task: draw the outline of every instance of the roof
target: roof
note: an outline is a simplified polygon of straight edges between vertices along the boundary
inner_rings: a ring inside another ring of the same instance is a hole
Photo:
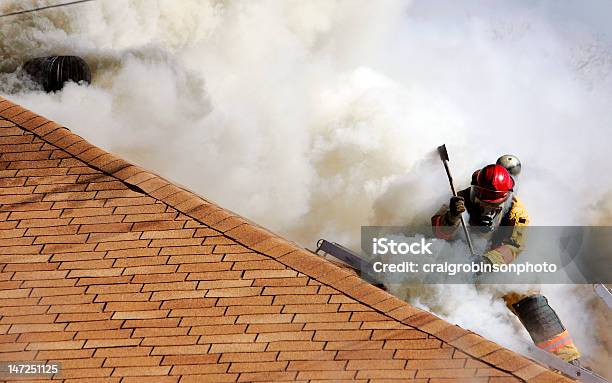
[[[459,382],[503,383],[521,381],[537,383],[571,381],[480,336],[414,307],[320,257],[160,177],[96,147],[61,126],[0,97],[0,339],[0,361],[59,361],[63,369],[56,379],[93,382],[254,382],[258,381],[363,382],[410,381],[428,383]]]

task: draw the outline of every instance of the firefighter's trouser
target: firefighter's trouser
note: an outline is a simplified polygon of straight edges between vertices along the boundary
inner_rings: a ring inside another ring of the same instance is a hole
[[[569,333],[562,324],[559,318],[555,312],[549,305],[547,300],[543,295],[532,293],[525,294],[513,293],[507,293],[503,298],[509,308],[520,320],[530,335],[537,347],[554,354],[563,360],[567,362],[580,358],[580,353],[576,347]]]

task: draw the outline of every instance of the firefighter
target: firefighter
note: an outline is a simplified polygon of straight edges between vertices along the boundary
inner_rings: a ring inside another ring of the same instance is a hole
[[[479,260],[494,264],[507,264],[513,262],[524,248],[523,230],[529,223],[529,218],[525,207],[513,192],[515,185],[515,178],[520,171],[520,162],[513,156],[507,155],[499,158],[498,162],[487,166],[473,173],[470,187],[457,193],[457,196],[451,198],[449,206],[445,205],[431,218],[434,233],[436,237],[447,240],[455,239],[459,230],[460,217],[466,210],[469,215],[469,225],[476,228],[478,235],[488,239],[489,247]],[[545,297],[533,291],[526,294],[508,293],[503,298],[507,306],[520,320],[538,347],[554,354],[565,361],[579,366],[580,354],[567,331]]]

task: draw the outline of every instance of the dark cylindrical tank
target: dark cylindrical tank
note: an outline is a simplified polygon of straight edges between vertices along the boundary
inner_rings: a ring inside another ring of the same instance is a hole
[[[59,90],[63,88],[65,82],[72,81],[78,83],[82,81],[89,83],[91,82],[91,73],[87,64],[82,58],[75,56],[51,56],[35,58],[30,60],[25,63],[23,68],[37,83],[41,84],[46,92],[51,92]]]

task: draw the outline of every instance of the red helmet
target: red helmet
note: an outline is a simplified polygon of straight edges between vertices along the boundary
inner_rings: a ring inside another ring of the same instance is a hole
[[[500,165],[496,164],[491,164],[474,173],[472,177],[472,197],[477,199],[481,202],[493,204],[499,204],[507,200],[513,190],[514,185],[514,181],[507,169]]]

